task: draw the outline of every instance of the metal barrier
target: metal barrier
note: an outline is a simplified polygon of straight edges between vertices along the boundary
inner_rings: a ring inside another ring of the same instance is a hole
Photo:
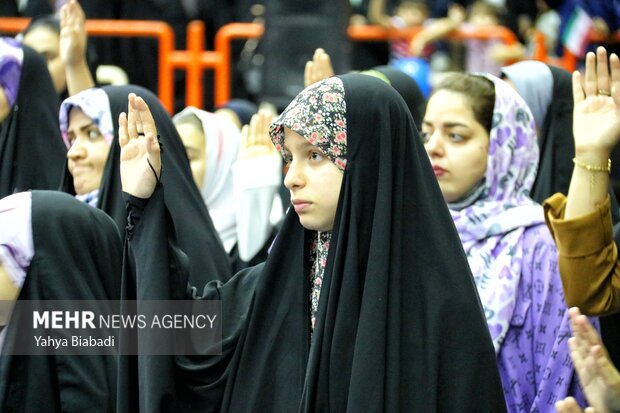
[[[186,105],[203,106],[203,91],[202,74],[204,69],[214,69],[214,104],[219,105],[226,103],[231,98],[231,77],[232,65],[231,44],[233,40],[257,38],[261,37],[264,31],[263,25],[255,23],[232,23],[225,25],[216,33],[214,51],[206,51],[204,43],[204,22],[195,20],[189,23],[187,29],[187,50],[174,50],[174,33],[167,23],[160,21],[126,20],[105,20],[91,19],[86,21],[86,29],[89,35],[96,36],[127,37],[148,37],[157,39],[159,44],[158,61],[158,95],[165,108],[172,114],[174,106],[174,87],[173,78],[175,69],[185,69],[187,73],[186,84]],[[351,25],[346,31],[351,40],[360,42],[383,41],[400,38],[411,39],[422,29],[416,28],[402,30],[388,29],[374,25]],[[454,30],[447,38],[456,40],[471,39],[498,39],[507,44],[514,44],[518,40],[512,31],[501,26],[478,28],[471,30]],[[15,33],[22,31],[31,19],[25,18],[0,18],[0,32]]]
[[[158,63],[158,96],[164,106],[171,113],[173,109],[174,95],[173,85],[174,43],[174,34],[172,29],[167,23],[159,21],[129,20],[103,20],[91,19],[86,21],[85,27],[88,34],[95,36],[126,37],[147,37],[157,39],[159,44]],[[25,29],[29,22],[30,18],[0,18],[0,32],[9,33],[17,33]]]

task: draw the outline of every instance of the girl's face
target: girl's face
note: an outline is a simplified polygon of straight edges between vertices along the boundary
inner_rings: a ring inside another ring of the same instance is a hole
[[[68,137],[71,145],[67,154],[69,171],[73,177],[74,188],[77,195],[83,195],[98,189],[100,185],[110,148],[104,137],[92,119],[84,114],[79,108],[75,107],[70,110],[68,128]]]
[[[299,217],[301,225],[306,229],[320,231],[330,231],[333,227],[344,173],[325,155],[315,146],[311,144],[299,134],[285,127],[284,143],[285,159],[288,165],[288,171],[284,180],[284,184],[290,191],[292,204]]]
[[[206,167],[206,140],[204,134],[193,125],[188,123],[178,123],[176,128],[183,142],[190,164],[194,181],[199,189],[201,189],[204,183]]]
[[[422,126],[422,136],[426,150],[431,162],[445,201],[450,202],[458,201],[484,177],[486,171],[489,145],[489,133],[475,118],[468,100],[464,95],[446,90],[440,90],[432,95],[428,103]]]
[[[59,52],[59,36],[53,31],[44,27],[39,27],[30,31],[24,38],[23,43],[31,47],[45,58],[55,89],[58,94],[62,93],[66,88],[66,83],[65,66],[61,59]]]

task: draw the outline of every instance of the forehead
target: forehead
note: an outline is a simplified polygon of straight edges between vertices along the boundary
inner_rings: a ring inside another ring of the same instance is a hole
[[[78,128],[88,124],[93,123],[93,119],[92,119],[84,113],[80,107],[75,106],[70,109],[69,116],[69,129]]]
[[[186,147],[204,148],[206,143],[205,141],[205,137],[202,131],[198,129],[195,125],[186,122],[182,122],[175,125],[178,132],[183,142]]]
[[[451,122],[458,121],[467,123],[476,121],[469,99],[464,95],[460,93],[446,90],[439,90],[431,96],[427,104],[426,112],[424,118],[424,122],[435,122],[439,121],[446,122]]]
[[[288,150],[295,150],[302,149],[305,147],[312,147],[313,145],[309,142],[302,136],[298,133],[286,127],[284,129],[284,142],[283,146]]]

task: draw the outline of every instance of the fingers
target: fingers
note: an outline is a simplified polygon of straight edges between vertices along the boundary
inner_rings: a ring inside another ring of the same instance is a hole
[[[129,138],[127,128],[128,127],[127,122],[127,115],[125,112],[121,112],[119,116],[119,143],[122,149],[129,141]]]
[[[128,104],[127,123],[128,139],[133,139],[137,138],[139,131],[141,132],[141,128],[138,127],[138,122],[139,120],[136,112],[135,105],[135,99],[136,95],[134,93],[130,93],[128,97]]]
[[[142,126],[142,131],[145,135],[150,133],[154,136],[157,136],[157,132],[155,122],[150,110],[144,99],[136,95],[133,102],[137,114],[139,119],[138,127]]]
[[[616,104],[616,105],[620,105],[620,58],[614,53],[612,53],[609,60],[610,69],[611,77],[611,94]]]
[[[317,48],[311,61],[306,62],[304,70],[304,83],[305,87],[334,75],[333,67],[329,55],[321,48]]]
[[[572,85],[574,104],[576,105],[581,102],[585,100],[585,95],[584,90],[582,84],[582,77],[579,71],[574,71],[572,74]]]
[[[597,94],[602,95],[610,95],[611,85],[610,86],[609,71],[608,62],[606,48],[599,46],[596,51],[596,60]]]
[[[556,412],[561,413],[582,413],[583,411],[579,406],[574,398],[570,397],[555,403]]]
[[[128,97],[128,131],[130,138],[136,137],[140,134],[146,135],[151,134],[156,137],[157,135],[156,125],[149,108],[144,99],[131,92]]]
[[[242,151],[248,148],[249,146],[248,142],[249,138],[249,124],[248,126],[247,124],[242,127],[241,132],[240,149],[238,150]]]
[[[304,72],[304,87],[307,87],[314,83],[312,80],[313,62],[311,61],[307,61],[305,65]]]
[[[598,83],[596,77],[597,77],[596,68],[596,57],[594,53],[588,52],[586,56],[585,71],[585,76],[584,89],[586,97],[593,96],[597,96],[597,91]]]

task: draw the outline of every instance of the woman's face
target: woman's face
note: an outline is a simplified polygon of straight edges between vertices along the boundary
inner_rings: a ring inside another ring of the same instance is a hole
[[[190,165],[192,172],[193,178],[198,188],[201,189],[204,183],[206,168],[206,140],[203,132],[190,123],[178,123],[176,128],[182,140],[189,159]]]
[[[299,134],[285,127],[284,147],[288,166],[288,171],[284,180],[284,184],[290,191],[292,204],[299,217],[301,225],[309,230],[324,231],[330,231],[333,227],[344,173],[325,155],[315,146],[311,144]]]
[[[73,177],[74,188],[77,195],[83,195],[98,189],[101,183],[104,168],[106,163],[110,148],[104,137],[92,119],[86,115],[79,108],[73,107],[69,113],[68,135],[71,146],[67,154],[69,171]]]
[[[55,89],[58,94],[62,93],[66,88],[66,83],[65,66],[61,59],[59,52],[59,36],[53,31],[44,27],[39,27],[30,31],[23,39],[23,43],[31,47],[45,58]]]
[[[445,90],[440,90],[431,96],[428,103],[422,126],[422,136],[425,148],[431,162],[445,201],[450,202],[458,201],[484,177],[486,171],[489,145],[489,133],[476,119],[467,98],[462,94]]]

